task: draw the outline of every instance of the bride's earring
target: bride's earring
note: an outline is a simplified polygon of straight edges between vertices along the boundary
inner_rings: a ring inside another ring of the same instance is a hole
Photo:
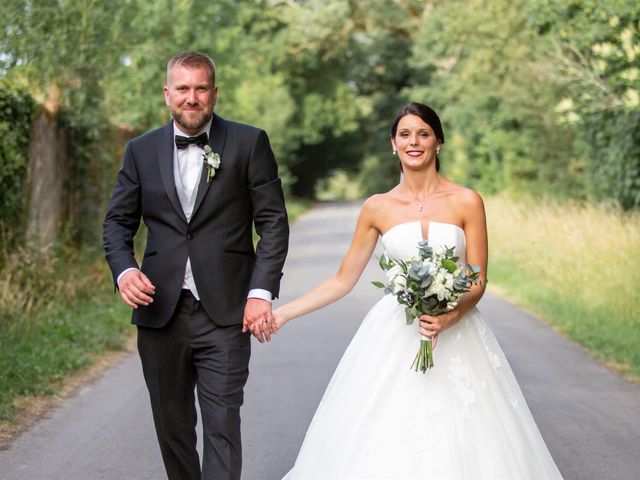
[[[392,156],[393,154],[395,157],[396,153],[396,150],[393,150],[392,152]]]
[[[437,149],[436,147],[436,154],[438,154],[440,150],[439,146]]]

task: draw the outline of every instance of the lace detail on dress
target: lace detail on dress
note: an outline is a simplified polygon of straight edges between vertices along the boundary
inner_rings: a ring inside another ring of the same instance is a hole
[[[458,355],[452,358],[448,370],[448,378],[454,386],[454,390],[460,400],[463,404],[465,418],[469,416],[469,406],[476,402],[476,395],[475,391],[472,387],[472,382],[469,368],[464,364],[460,356]]]
[[[478,332],[485,351],[492,367],[496,370],[502,366],[502,363],[500,357],[496,352],[492,350],[488,343],[487,338],[487,331],[486,326],[482,320],[477,319],[473,322]]]
[[[486,325],[482,319],[479,318],[474,320],[473,324],[474,324],[477,331],[479,333],[482,344],[490,364],[493,368],[496,371],[503,366],[502,356],[493,350],[489,344]],[[518,409],[520,404],[518,400],[514,395],[509,399],[509,403],[514,410]],[[498,377],[501,382],[505,381],[503,375]]]

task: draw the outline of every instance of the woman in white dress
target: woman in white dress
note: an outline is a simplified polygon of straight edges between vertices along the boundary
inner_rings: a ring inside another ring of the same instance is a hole
[[[277,309],[274,314],[276,328],[282,328],[288,321],[325,306],[345,296],[355,285],[374,251],[379,237],[389,258],[410,258],[416,255],[419,240],[427,239],[432,246],[454,247],[460,262],[481,267],[481,282],[465,294],[454,310],[436,317],[424,316],[412,327],[406,326],[404,309],[392,295],[386,295],[370,310],[340,361],[308,430],[294,467],[287,475],[287,479],[555,479],[562,478],[541,436],[510,367],[494,336],[475,307],[484,293],[487,275],[487,235],[483,202],[478,194],[439,175],[438,153],[445,140],[438,114],[425,105],[410,103],[398,113],[391,130],[393,153],[398,156],[403,174],[400,184],[387,193],[372,196],[363,204],[351,245],[336,274],[299,298]],[[418,348],[420,335],[436,339],[435,367],[422,374],[409,369]]]

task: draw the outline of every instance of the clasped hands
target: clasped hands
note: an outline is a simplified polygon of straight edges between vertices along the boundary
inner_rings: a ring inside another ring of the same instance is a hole
[[[257,298],[249,298],[245,307],[243,322],[243,332],[250,331],[260,343],[269,342],[272,335],[276,334],[280,329],[289,319],[285,315],[280,307],[274,311],[271,308],[271,303]]]
[[[271,339],[271,335],[277,332],[276,322],[272,310],[272,306],[271,302],[257,298],[248,298],[244,309],[243,326],[242,331],[245,332],[249,331],[260,343],[269,342]]]

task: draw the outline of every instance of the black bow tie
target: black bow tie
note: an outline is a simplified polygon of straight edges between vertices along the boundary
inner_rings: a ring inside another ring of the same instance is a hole
[[[187,148],[190,144],[194,144],[202,148],[207,144],[207,140],[208,138],[206,133],[203,133],[195,137],[186,137],[178,135],[175,136],[175,144],[178,149],[182,149]]]

